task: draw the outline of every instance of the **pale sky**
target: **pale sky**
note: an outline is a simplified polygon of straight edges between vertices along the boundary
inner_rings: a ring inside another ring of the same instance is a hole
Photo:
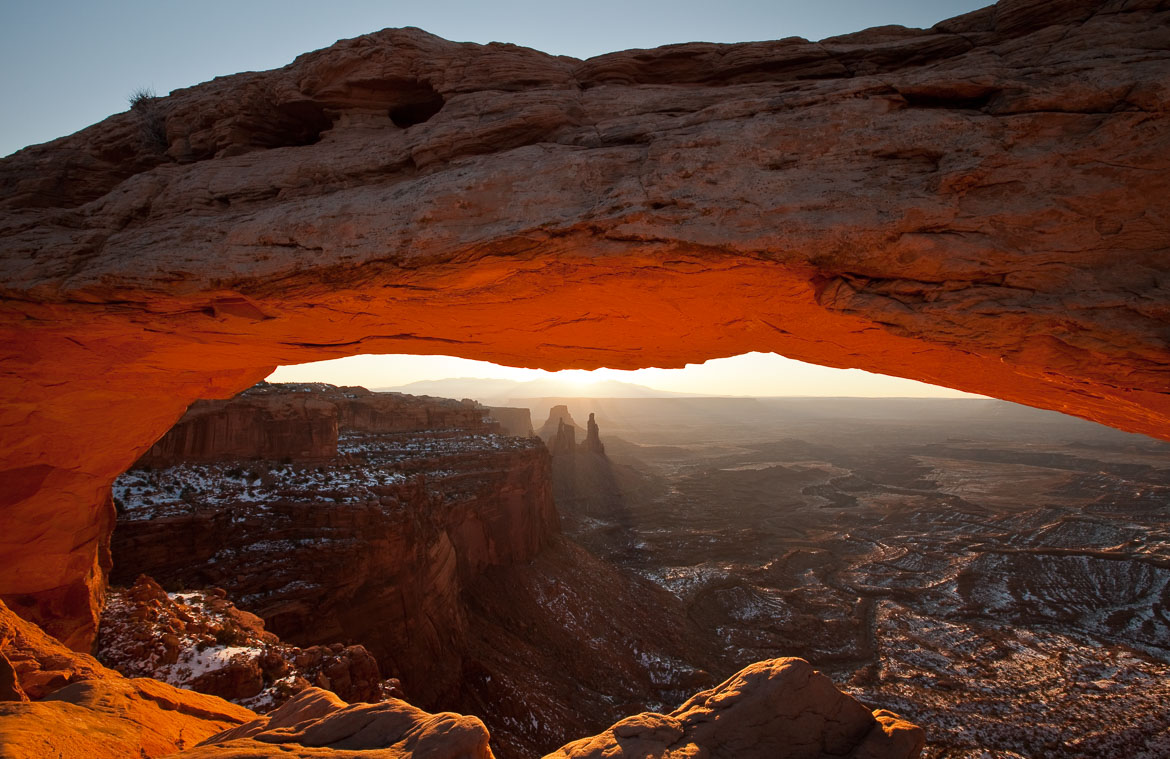
[[[803,363],[769,353],[750,353],[730,358],[716,359],[682,369],[645,369],[632,371],[603,369],[593,371],[571,370],[556,372],[506,367],[484,362],[446,356],[366,355],[280,368],[267,379],[274,382],[302,382],[317,381],[340,385],[358,385],[366,387],[392,387],[420,380],[451,378],[498,378],[522,381],[554,377],[587,385],[591,381],[612,379],[669,391],[705,395],[777,396],[940,397],[981,397],[909,380],[874,374],[857,369],[843,370]],[[582,395],[588,395],[588,387],[582,387]]]
[[[579,58],[625,49],[691,41],[733,42],[798,36],[813,40],[887,24],[921,27],[991,4],[983,0],[597,0],[588,3],[547,0],[411,0],[407,3],[393,0],[206,0],[196,4],[164,0],[0,0],[0,98],[7,118],[0,119],[0,156],[74,132],[128,107],[127,98],[136,89],[148,87],[160,95],[222,75],[284,66],[299,54],[386,27],[416,26],[448,39],[475,42],[503,41]],[[671,391],[735,395],[959,396],[957,392],[854,370],[836,370],[802,364],[769,354],[750,354],[678,370],[613,371],[573,376],[623,380]],[[549,374],[446,357],[367,356],[280,369],[273,378],[381,386],[448,377],[499,377],[526,380]]]

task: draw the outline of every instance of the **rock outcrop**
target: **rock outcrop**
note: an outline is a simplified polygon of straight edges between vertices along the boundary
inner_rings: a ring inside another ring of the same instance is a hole
[[[0,655],[12,662],[18,687],[32,699],[0,700],[0,755],[7,759],[39,759],[50,756],[120,759],[127,757],[160,757],[187,748],[224,730],[256,719],[252,711],[215,697],[188,691],[148,678],[125,678],[87,656],[72,652],[0,604]]]
[[[38,700],[70,683],[105,677],[108,671],[91,656],[72,651],[45,633],[35,625],[24,620],[0,602],[0,652],[11,671],[12,695],[18,700]]]
[[[575,436],[579,430],[565,404],[551,408],[549,419],[541,429],[542,438],[555,426],[555,434],[546,438],[552,457],[554,496],[562,513],[571,517],[586,516],[612,518],[619,517],[625,507],[625,499],[615,466],[606,455],[594,413],[589,414],[584,439],[578,444]]]
[[[557,442],[560,437],[566,433],[562,432],[562,428],[567,428],[571,434],[572,444],[576,445],[576,434],[581,428],[572,417],[567,405],[554,405],[550,410],[549,415],[537,434],[551,450],[555,450],[561,443]]]
[[[595,414],[590,412],[587,423],[587,432],[585,440],[582,443],[582,448],[587,452],[591,454],[603,456],[605,452],[604,446],[600,440],[599,426],[595,420]]]
[[[180,421],[137,462],[136,466],[167,466],[180,461],[205,461],[247,459],[292,459],[300,461],[331,458],[337,454],[338,410],[335,405],[307,395],[252,395],[245,393],[227,401],[198,401],[189,408]]]
[[[397,680],[383,680],[376,660],[364,647],[335,644],[301,649],[285,643],[264,628],[262,619],[227,602],[223,589],[195,590],[169,595],[149,577],[140,576],[131,588],[112,588],[108,595],[97,642],[97,656],[106,665],[129,677],[149,677],[235,702],[261,713],[270,711],[313,684],[327,689],[348,702],[375,702],[400,694]]]
[[[328,691],[309,688],[266,717],[227,731],[206,740],[197,748],[180,753],[181,759],[236,759],[240,757],[302,759],[324,759],[362,756],[372,759],[406,759],[413,757],[432,759],[494,759],[488,744],[488,731],[478,719],[450,713],[429,714],[397,699],[377,704],[349,705]]]
[[[600,735],[573,742],[544,759],[640,759],[645,756],[666,759],[689,759],[696,756],[714,759],[771,759],[778,756],[794,759],[818,759],[829,756],[856,759],[877,759],[881,757],[918,757],[926,741],[922,730],[881,709],[873,712],[836,689],[830,681],[801,659],[779,659],[753,664],[713,689],[697,694],[670,714],[646,713],[625,718]]]
[[[491,418],[499,422],[501,429],[505,434],[515,436],[534,436],[530,409],[523,407],[487,407]]]
[[[299,647],[350,641],[365,646],[389,675],[402,680],[406,694],[424,706],[454,700],[461,689],[463,656],[470,632],[461,589],[488,568],[526,562],[536,556],[558,530],[548,453],[536,438],[513,438],[491,433],[498,425],[483,420],[484,409],[451,401],[391,395],[381,415],[369,414],[351,397],[355,411],[341,413],[341,419],[358,418],[375,433],[343,428],[336,459],[307,466],[281,462],[226,461],[218,464],[180,463],[165,469],[131,469],[114,486],[121,515],[113,541],[114,581],[128,584],[142,572],[171,587],[222,587],[236,603],[263,618],[269,631]],[[300,393],[299,387],[272,385],[261,389],[270,396]],[[362,388],[334,388],[328,392],[362,398]],[[425,433],[413,431],[424,423],[431,429]]]
[[[336,457],[339,431],[348,430],[377,433],[458,429],[464,432],[495,432],[500,425],[486,419],[487,409],[469,401],[412,396],[399,393],[375,393],[361,387],[339,387],[323,383],[288,383],[272,385],[263,381],[228,400],[196,401],[173,428],[138,461],[135,466],[167,466],[180,462],[254,459],[310,461]]]
[[[671,366],[754,350],[903,376],[1053,409],[1165,438],[1170,425],[1166,239],[1170,239],[1170,125],[1166,79],[1170,21],[1161,0],[1006,0],[923,30],[881,27],[814,43],[799,39],[726,45],[698,43],[572,60],[513,46],[450,43],[417,30],[384,30],[302,56],[282,69],[217,78],[0,161],[0,344],[4,491],[0,497],[0,596],[77,649],[91,644],[102,592],[112,514],[106,495],[113,479],[146,451],[195,399],[231,396],[281,365],[370,352],[442,353],[547,368]]]

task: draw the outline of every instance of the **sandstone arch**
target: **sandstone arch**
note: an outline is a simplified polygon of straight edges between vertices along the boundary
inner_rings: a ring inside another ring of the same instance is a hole
[[[231,395],[284,364],[369,352],[442,353],[545,368],[670,366],[754,350],[908,377],[1070,413],[1170,439],[1170,119],[1170,14],[1159,0],[1007,0],[924,31],[887,26],[817,43],[794,39],[737,45],[689,44],[576,61],[507,45],[456,44],[416,30],[386,30],[302,56],[281,70],[226,77],[149,102],[75,134],[0,161],[0,248],[3,252],[0,597],[75,648],[89,645],[103,584],[110,482],[173,423],[192,399]]]

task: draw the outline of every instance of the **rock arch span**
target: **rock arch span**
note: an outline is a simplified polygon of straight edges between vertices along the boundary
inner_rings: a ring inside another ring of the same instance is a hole
[[[1170,118],[1170,16],[1159,0],[1007,0],[921,31],[888,26],[816,43],[796,39],[732,45],[697,43],[573,60],[513,46],[450,43],[418,30],[385,30],[305,55],[280,70],[230,76],[142,103],[95,126],[0,161],[2,388],[0,411],[0,598],[75,648],[89,645],[102,595],[112,517],[108,484],[199,398],[228,396],[287,364],[368,352],[440,353],[550,369],[668,366],[760,349],[830,366],[864,368],[1061,411],[1170,439]]]

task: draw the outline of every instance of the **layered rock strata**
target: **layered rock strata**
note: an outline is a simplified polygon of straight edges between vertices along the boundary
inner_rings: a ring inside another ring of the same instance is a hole
[[[499,424],[486,418],[487,410],[475,403],[391,393],[375,393],[361,387],[339,387],[322,383],[289,383],[273,385],[263,381],[228,400],[195,402],[172,428],[137,462],[136,466],[162,467],[181,462],[250,459],[324,460],[336,456],[339,430],[379,433],[453,429],[469,432],[497,432]]]
[[[479,433],[495,426],[482,420],[482,409],[475,408],[471,429],[453,428],[428,432],[342,432],[337,459],[315,465],[246,461],[178,464],[164,469],[131,469],[114,487],[121,515],[113,543],[115,581],[128,582],[143,572],[172,587],[223,587],[238,605],[261,616],[272,633],[298,646],[344,642],[363,644],[419,704],[452,702],[459,694],[469,626],[461,589],[489,567],[526,562],[538,554],[558,529],[546,449],[538,440]],[[448,410],[450,402],[399,396],[394,403]],[[394,429],[389,418],[366,417],[367,426]]]
[[[377,661],[364,647],[338,644],[297,649],[264,629],[263,620],[227,602],[223,589],[194,590],[169,595],[149,577],[140,576],[131,588],[111,588],[98,633],[97,656],[106,665],[131,677],[151,677],[182,687],[230,700],[261,713],[270,711],[298,693],[314,685],[327,689],[348,702],[378,702],[389,696],[401,696],[397,680],[382,679]]]
[[[535,435],[532,424],[530,409],[522,407],[487,407],[491,418],[499,422],[502,430],[505,434],[516,436],[531,436]]]
[[[239,74],[180,91],[0,162],[0,344],[4,491],[0,503],[0,595],[75,648],[91,644],[104,583],[110,483],[156,441],[194,399],[231,396],[281,365],[368,352],[444,353],[545,368],[670,366],[754,350],[908,377],[1066,412],[1165,438],[1170,425],[1166,239],[1170,239],[1170,120],[1166,113],[1170,13],[1159,0],[1006,0],[924,30],[882,27],[813,43],[798,38],[733,45],[698,43],[572,60],[513,46],[450,43],[417,30],[388,30],[341,42],[274,71]]]

